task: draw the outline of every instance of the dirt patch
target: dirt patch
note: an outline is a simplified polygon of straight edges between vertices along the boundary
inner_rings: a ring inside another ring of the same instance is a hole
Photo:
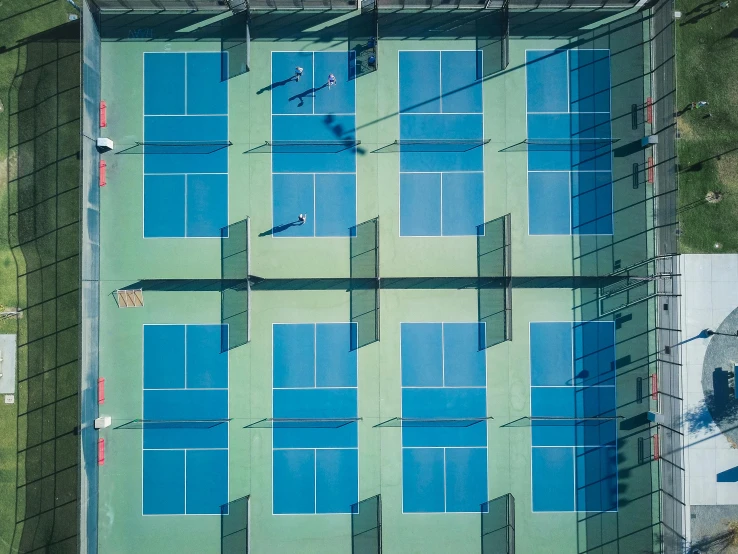
[[[738,156],[734,154],[728,154],[720,157],[717,161],[718,176],[720,183],[724,185],[728,189],[738,190]]]
[[[686,117],[689,112],[687,112],[678,119],[678,129],[680,137],[684,139],[693,139],[697,136],[691,124]]]

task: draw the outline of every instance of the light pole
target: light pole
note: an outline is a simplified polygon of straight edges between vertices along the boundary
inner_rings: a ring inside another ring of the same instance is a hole
[[[698,339],[703,339],[708,338],[714,335],[732,337],[738,338],[738,330],[734,333],[723,333],[711,330],[712,329],[703,329],[700,333],[690,338],[677,343],[675,345],[669,346],[664,347],[664,354],[670,355],[672,349],[676,347],[691,341]]]
[[[738,330],[734,333],[723,333],[715,331],[709,329],[705,329],[702,333],[704,333],[707,337],[715,335],[721,336],[736,337],[738,338]]]

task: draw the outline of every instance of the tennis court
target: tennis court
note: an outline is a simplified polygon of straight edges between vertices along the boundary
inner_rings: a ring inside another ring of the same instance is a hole
[[[615,338],[613,322],[530,322],[532,457],[532,480],[533,510],[539,512],[585,511],[600,512],[617,510],[617,432],[615,375]]]
[[[593,530],[632,536],[633,508],[644,498],[651,504],[642,462],[619,424],[646,409],[650,339],[637,326],[653,314],[630,306],[636,290],[611,273],[630,266],[634,245],[615,241],[614,202],[615,138],[630,141],[611,110],[618,51],[573,42],[573,35],[517,37],[496,54],[475,33],[495,11],[386,12],[386,19],[359,8],[340,20],[317,10],[291,14],[283,7],[248,18],[249,41],[229,48],[210,39],[228,25],[248,21],[238,13],[206,26],[203,12],[186,17],[201,28],[150,41],[102,41],[102,92],[116,149],[140,144],[139,156],[108,153],[107,183],[101,194],[100,369],[107,396],[98,411],[113,423],[99,434],[105,441],[100,473],[99,550],[229,553],[247,550],[229,531],[232,521],[251,552],[322,554],[397,552],[462,553],[582,552],[600,547]],[[517,542],[510,545],[488,541],[497,531]],[[647,454],[651,431],[643,427],[641,448]],[[507,69],[489,70],[508,56]]]
[[[403,513],[460,512],[478,513],[487,489],[487,437],[486,358],[484,350],[479,351],[480,323],[401,323],[402,405]]]
[[[221,515],[221,506],[228,502],[228,449],[229,445],[228,402],[228,353],[221,353],[221,339],[227,332],[227,325],[152,325],[143,325],[143,422],[131,424],[132,428],[143,429],[143,515]]]
[[[530,235],[613,235],[612,143],[610,96],[610,50],[526,50],[528,165],[529,229]]]
[[[401,51],[399,56],[400,168],[400,236],[453,236],[476,235],[479,227],[484,223],[484,183],[482,83],[478,76],[482,53],[477,51]]]
[[[221,238],[221,229],[228,226],[228,151],[221,146],[228,143],[228,81],[221,82],[221,52],[196,52],[174,53],[145,52],[144,57],[144,194],[144,238],[169,238],[178,237],[197,238],[210,237]]]
[[[351,513],[351,505],[358,502],[358,389],[357,352],[351,348],[355,325],[348,323],[320,323],[316,324],[274,324],[273,329],[273,494],[274,514],[312,514]]]
[[[355,138],[355,57],[352,52],[272,52],[272,183],[273,237],[350,237],[350,228],[356,225],[357,180],[356,173],[356,149],[351,143]],[[336,85],[328,87],[328,74],[335,75]],[[301,67],[304,71],[298,81],[295,75],[295,67]],[[299,213],[307,216],[305,223],[298,221]]]

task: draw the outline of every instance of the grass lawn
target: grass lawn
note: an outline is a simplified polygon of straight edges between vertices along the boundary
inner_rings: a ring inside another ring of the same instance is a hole
[[[7,307],[18,306],[17,283],[17,267],[9,246],[8,233],[8,177],[13,161],[8,159],[9,88],[18,67],[22,68],[25,61],[25,50],[18,42],[28,37],[67,22],[67,13],[73,13],[74,9],[64,0],[2,0],[0,4],[0,47],[5,47],[0,52],[0,100],[2,107],[0,114],[0,305]],[[16,519],[17,424],[17,405],[5,405],[0,398],[0,553],[11,552]],[[15,320],[0,320],[0,333],[17,333],[17,327]]]
[[[681,253],[713,252],[738,252],[738,87],[738,3],[721,10],[719,1],[689,0],[677,0],[677,9],[683,13],[677,24],[677,103],[680,112],[678,123],[680,138],[678,142],[680,202],[679,214],[680,226]],[[720,203],[705,202],[705,196],[710,191],[723,193]],[[692,101],[709,101],[709,106],[699,109],[685,110]]]

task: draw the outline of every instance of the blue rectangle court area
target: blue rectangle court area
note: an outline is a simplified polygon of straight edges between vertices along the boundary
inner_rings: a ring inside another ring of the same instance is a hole
[[[483,122],[482,82],[478,77],[478,69],[481,65],[481,51],[399,51],[400,164],[400,236],[455,236],[476,235],[480,226],[484,221]],[[468,141],[472,146],[458,147]]]
[[[615,324],[611,321],[592,321],[588,322],[534,322],[530,323],[532,475],[533,512],[595,512],[618,511],[617,410],[615,380]]]
[[[221,80],[222,53],[218,52],[145,52],[144,57],[144,145],[143,208],[144,214],[143,235],[147,238],[221,238],[221,231],[228,223],[228,82]]]
[[[478,512],[487,495],[486,355],[485,351],[478,348],[480,334],[483,330],[478,323],[402,323],[401,328],[402,411],[402,483],[404,513],[457,512]]]
[[[221,505],[228,503],[228,443],[228,352],[221,352],[221,340],[227,336],[228,328],[222,325],[143,325],[143,515],[221,515]]]
[[[605,49],[583,49],[579,50],[526,50],[529,230],[530,235],[613,235],[612,144],[610,93],[610,51]]]
[[[355,52],[301,52],[272,52],[272,211],[273,219],[272,236],[280,238],[335,237],[349,237],[356,223],[357,199],[355,105]],[[336,85],[328,86],[329,75],[335,77]],[[298,80],[296,67],[303,69]],[[301,214],[307,217],[304,222],[300,221]]]
[[[273,514],[308,514],[351,513],[351,505],[358,501],[358,430],[356,422],[358,407],[358,374],[356,350],[352,350],[356,332],[356,323],[309,323],[305,324],[273,324]]]

